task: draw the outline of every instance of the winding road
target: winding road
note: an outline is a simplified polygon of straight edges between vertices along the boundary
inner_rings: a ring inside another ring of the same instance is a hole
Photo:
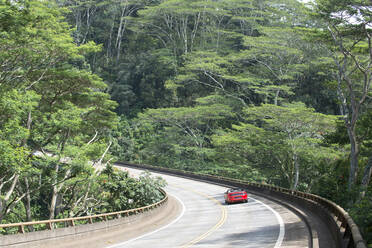
[[[220,186],[173,176],[151,173],[155,175],[160,175],[167,181],[168,185],[165,189],[167,193],[177,199],[180,205],[179,212],[175,219],[163,226],[125,241],[107,246],[109,248],[166,248],[186,248],[190,247],[197,248],[214,248],[253,247],[257,248],[302,247],[309,247],[309,231],[303,221],[296,215],[285,207],[261,197],[250,194],[248,203],[225,205],[223,194],[227,188]],[[134,169],[128,169],[131,175],[138,175],[141,171]]]

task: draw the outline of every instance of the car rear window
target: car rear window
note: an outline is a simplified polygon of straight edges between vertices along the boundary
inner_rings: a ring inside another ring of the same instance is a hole
[[[243,193],[231,193],[228,195],[235,196],[241,196],[246,194]]]

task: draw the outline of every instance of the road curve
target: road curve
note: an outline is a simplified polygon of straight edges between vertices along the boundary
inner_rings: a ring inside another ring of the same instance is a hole
[[[209,248],[248,247],[263,248],[309,247],[309,231],[303,221],[291,211],[281,205],[258,196],[250,195],[248,203],[225,205],[223,195],[227,188],[198,181],[155,173],[151,174],[160,175],[167,181],[168,185],[165,189],[168,193],[180,201],[182,208],[178,217],[166,225],[158,229],[123,242],[108,246],[108,248],[147,248],[173,248],[177,247],[184,248]],[[141,171],[127,168],[131,175],[138,175]]]

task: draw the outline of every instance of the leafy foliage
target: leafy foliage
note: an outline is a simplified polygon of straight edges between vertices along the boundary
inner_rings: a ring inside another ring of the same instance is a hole
[[[13,222],[30,221],[39,219],[78,216],[141,206],[157,201],[161,196],[157,188],[165,184],[146,175],[138,179],[130,179],[118,172],[103,170],[112,158],[107,152],[113,142],[108,135],[117,125],[117,115],[113,111],[117,105],[106,92],[107,86],[99,76],[91,72],[85,58],[101,50],[92,40],[76,46],[71,35],[71,29],[62,16],[68,13],[65,9],[59,8],[52,2],[26,0],[28,1],[1,1],[0,48],[0,212],[0,222]],[[125,192],[119,192],[120,198],[130,193],[135,195],[133,203],[119,202],[112,206],[107,205],[118,192],[104,187],[103,178],[107,181],[118,180],[117,184],[130,185]]]
[[[314,193],[331,199],[350,210],[366,236],[371,221],[364,222],[357,211],[369,210],[370,180],[372,169],[371,145],[370,34],[369,24],[371,15],[368,1],[350,1],[318,0],[310,9],[297,0],[261,0],[183,1],[177,0],[137,1],[101,0],[16,1],[0,0],[0,131],[1,221],[11,221],[81,215],[138,206],[155,201],[159,195],[155,188],[164,184],[146,175],[137,180],[106,165],[116,157],[123,160],[226,176],[273,184]],[[349,22],[352,15],[357,22]]]

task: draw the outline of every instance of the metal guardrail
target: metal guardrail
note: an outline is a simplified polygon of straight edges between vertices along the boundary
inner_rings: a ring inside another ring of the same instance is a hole
[[[254,183],[212,175],[189,172],[169,168],[157,167],[149,165],[141,165],[122,162],[116,162],[120,165],[155,171],[195,179],[238,187],[243,187],[250,191],[257,192],[264,194],[270,194],[273,196],[284,198],[290,201],[295,201],[300,202],[304,205],[309,205],[319,210],[318,214],[325,213],[330,221],[332,221],[335,227],[331,232],[335,240],[337,247],[344,248],[367,248],[366,244],[361,235],[358,227],[348,213],[341,207],[329,200],[319,196],[298,191],[295,191],[284,188],[264,184]]]
[[[95,223],[94,219],[95,220],[102,221],[107,221],[111,218],[116,219],[120,218],[124,216],[128,217],[128,216],[136,214],[145,212],[158,207],[168,201],[168,195],[163,189],[159,189],[165,198],[153,204],[143,207],[133,209],[101,214],[86,216],[76,217],[72,218],[56,219],[28,222],[15,223],[7,224],[0,224],[0,228],[11,228],[18,227],[18,233],[25,233],[25,227],[28,226],[42,225],[46,225],[46,229],[52,230],[58,228],[58,225],[54,224],[62,223],[64,227],[75,226],[77,221],[85,221],[90,224]]]

